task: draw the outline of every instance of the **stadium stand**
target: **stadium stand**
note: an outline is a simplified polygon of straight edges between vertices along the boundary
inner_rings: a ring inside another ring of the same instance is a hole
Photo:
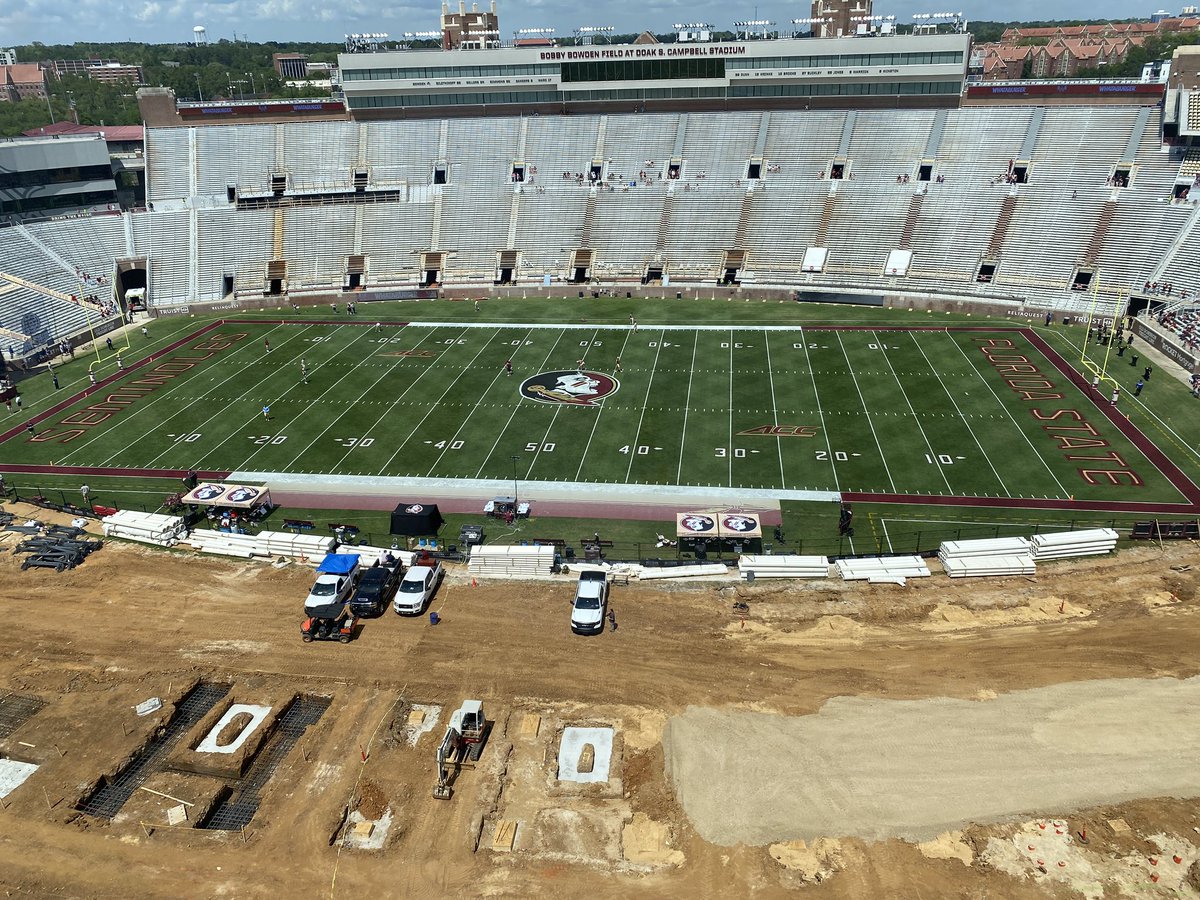
[[[229,293],[261,297],[269,288],[268,267],[289,293],[334,293],[349,287],[412,287],[431,277],[446,285],[491,285],[502,269],[524,285],[571,278],[580,262],[592,278],[630,282],[667,275],[674,284],[714,284],[732,267],[742,284],[1012,300],[1039,309],[1115,311],[1148,280],[1197,291],[1197,203],[1176,197],[1200,172],[1196,154],[1173,153],[1161,143],[1157,112],[1137,106],[989,107],[937,111],[787,111],[308,123],[148,129],[148,210],[92,218],[51,220],[5,231],[0,247],[0,270],[56,293],[78,294],[74,269],[111,275],[116,260],[146,259],[151,303],[163,307],[221,300]],[[0,296],[0,326],[16,334],[50,330],[56,336],[87,327],[87,310],[9,281]],[[887,270],[894,251],[912,252],[907,272]],[[828,251],[823,264],[802,270],[810,247]]]

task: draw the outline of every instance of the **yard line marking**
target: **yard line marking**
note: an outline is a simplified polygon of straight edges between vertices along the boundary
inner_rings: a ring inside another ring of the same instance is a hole
[[[694,336],[694,345],[691,365],[689,369],[689,376],[688,387],[684,407],[684,416],[682,429],[676,482],[680,482],[684,456],[683,452],[686,439],[688,415],[690,411],[690,399],[693,383],[698,343],[699,331],[695,331]]]
[[[484,351],[500,333],[500,329],[496,329],[490,337],[482,343],[478,351],[447,386],[438,399],[430,407],[425,414],[398,446],[396,450],[380,470],[378,474],[382,475],[387,468],[430,415],[440,406],[441,402]],[[405,390],[405,394],[415,386],[419,380],[435,368],[430,366]],[[467,333],[465,329],[460,334],[457,340]]]
[[[459,436],[476,410],[484,404],[476,403],[472,407],[468,414],[462,421],[452,437],[443,448],[425,476],[430,478],[433,472],[441,462],[451,445]],[[532,333],[532,330],[527,330],[518,347],[511,355],[509,359],[517,357]],[[479,396],[483,397],[494,388],[499,379],[499,375],[505,370],[501,367],[496,373],[492,381],[488,386]],[[504,329],[497,329],[497,334]],[[511,376],[506,376],[506,380]]]
[[[122,418],[118,424],[123,425],[143,413],[154,407],[158,402],[172,397],[172,393],[169,391],[156,393],[148,403]],[[126,451],[145,436],[147,432],[143,432],[119,450],[100,463],[101,466],[107,465],[118,456]],[[105,429],[89,441],[73,449],[67,460],[60,461],[59,465],[66,465],[71,464],[68,460],[76,452],[85,448],[102,437],[110,433],[111,429]],[[240,370],[231,374],[203,393],[200,398],[208,397],[214,391],[235,379],[241,374]],[[228,362],[242,350],[249,350],[255,346],[251,340],[237,348],[228,356],[219,358],[221,362]],[[160,424],[167,425],[184,411],[180,410],[175,413],[166,417]],[[171,446],[157,455],[154,459],[140,467],[151,467],[153,462],[160,458],[174,446]],[[278,346],[283,346],[299,337],[299,333],[282,341]],[[119,383],[111,387],[111,393],[119,393]],[[283,325],[278,325],[267,331],[268,335],[273,333]],[[211,332],[205,337],[210,339],[219,332]],[[187,379],[179,383],[184,384],[191,379]],[[306,326],[306,330],[314,326]]]
[[[821,429],[825,439],[827,456],[830,463],[835,489],[840,492],[840,484],[825,418],[821,403],[813,369],[807,346],[807,336],[802,327],[799,331],[801,339],[801,346],[805,355],[805,364],[810,376],[814,392],[814,401],[817,407],[817,411],[821,424]]]
[[[943,333],[958,350],[968,365],[992,395],[1012,424],[1041,462],[1057,485],[1061,493],[1060,499],[1070,495],[1046,460],[1041,454],[996,392],[991,383],[975,365],[951,332],[945,330]]]
[[[575,477],[577,481],[580,479],[583,467],[586,461],[589,450],[595,434],[597,430],[600,419],[608,404],[602,404],[596,415],[590,434]],[[621,350],[617,355],[619,357],[624,356],[630,335],[632,331],[626,328]]]
[[[548,438],[556,420],[564,405],[560,404],[556,406],[550,422],[537,446],[525,475],[525,480],[530,480],[531,474],[536,463]],[[591,349],[591,344],[599,333],[596,329],[589,340],[587,349]],[[586,365],[586,354],[587,350],[585,349],[583,356]],[[598,419],[599,413],[596,414]]]
[[[772,413],[775,419],[774,424],[779,426],[778,413],[769,344],[769,332],[763,330],[763,337],[767,357],[769,381],[771,389]],[[781,481],[781,488],[786,489],[787,485],[784,469],[781,437],[777,432],[776,436],[777,444],[777,451],[779,458]]]
[[[916,338],[915,334],[910,331],[909,335],[925,359],[930,371],[935,373],[943,390],[951,401],[960,418],[966,424],[962,412],[953,396]],[[988,454],[984,449],[975,433],[974,429],[967,425],[967,429],[998,481],[1005,495],[1011,494]]]
[[[477,471],[475,478],[480,478],[482,472],[516,415],[522,407],[520,398],[513,406],[512,411],[503,428],[498,431],[496,439]],[[566,329],[562,329],[537,371],[541,371],[545,369],[550,358],[566,333]]]
[[[847,362],[848,369],[853,380],[870,429],[880,453],[880,457],[883,464],[893,493],[897,492],[883,449],[873,425],[872,418],[866,404],[853,367],[841,337],[840,333],[836,333],[837,339]]]
[[[391,412],[397,402],[406,395],[411,388],[426,374],[436,368],[436,362],[431,362],[410,384],[365,431],[364,436],[369,436],[374,430]],[[307,447],[291,461],[286,465],[289,467],[336,424],[357,404],[357,401],[332,420],[328,426],[310,442],[309,447]],[[360,395],[359,399],[377,386],[379,382],[393,373],[401,366],[404,357],[397,357],[395,362],[369,387]],[[357,442],[349,447],[339,460],[330,467],[331,472],[342,465],[352,452],[360,446]],[[414,345],[412,350],[418,347],[429,337],[437,333],[431,330]],[[443,357],[439,356],[437,362]]]
[[[655,372],[657,367],[657,363],[665,336],[665,331],[660,331],[660,336],[657,343],[655,356],[647,383],[646,394],[643,400],[641,414],[631,449],[629,463],[627,468],[626,481],[628,482],[636,455],[636,451],[640,437],[640,431],[643,423]]]
[[[733,391],[734,369],[733,356],[734,332],[732,327],[729,332],[729,366],[728,370],[729,386],[728,415],[729,419],[728,438],[728,486],[733,487],[732,475],[734,451],[733,444]]]
[[[339,384],[354,373],[355,369],[351,366],[346,373],[334,382],[323,392],[318,397],[311,400],[297,413],[287,420],[286,425],[275,426],[275,428],[281,428],[294,423],[324,397],[332,391]],[[257,412],[251,414],[241,426],[238,431],[231,432],[219,443],[216,446],[205,452],[201,459],[207,458],[213,452],[239,435],[241,429],[248,427],[258,416]],[[328,363],[333,359],[355,346],[358,342],[371,333],[368,329],[362,328],[363,333],[352,340],[337,352],[332,358],[316,365],[313,370],[314,372]],[[276,446],[268,442],[259,445],[243,463],[235,468],[235,470],[245,470],[247,462],[260,452],[263,447],[268,446]],[[245,392],[233,402],[241,401],[245,398],[246,394]],[[292,384],[284,394],[288,393],[297,386]],[[338,326],[336,330],[341,330],[344,326]],[[282,399],[283,395],[280,395],[276,400]],[[219,413],[211,418],[216,418],[221,414]],[[191,468],[199,468],[198,464]]]
[[[882,353],[912,415],[913,419],[922,435],[930,454],[930,459],[932,459],[942,477],[949,493],[953,495],[953,489],[950,484],[944,468],[938,459],[937,454],[928,438],[905,389],[899,377],[896,373],[883,343],[874,329],[870,332],[877,346],[881,348],[878,352]]]

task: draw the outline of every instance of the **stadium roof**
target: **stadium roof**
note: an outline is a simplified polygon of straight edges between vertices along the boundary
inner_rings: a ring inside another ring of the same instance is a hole
[[[28,130],[22,133],[22,136],[33,137],[64,135],[100,134],[107,142],[127,142],[142,141],[144,137],[144,130],[142,125],[97,126],[85,125],[79,125],[69,122],[59,122],[54,124]]]

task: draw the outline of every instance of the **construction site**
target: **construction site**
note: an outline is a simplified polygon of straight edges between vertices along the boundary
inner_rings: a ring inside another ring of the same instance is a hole
[[[569,576],[530,583],[476,579],[452,564],[427,617],[379,620],[349,644],[301,642],[294,613],[313,568],[170,552],[109,540],[78,569],[21,571],[18,556],[0,552],[0,599],[10,611],[8,651],[0,659],[0,886],[15,897],[97,897],[622,896],[1003,897],[1200,897],[1200,747],[1199,569],[1191,542],[1148,544],[1107,557],[1046,563],[1033,577],[891,584],[709,581],[613,584],[609,600],[619,626],[582,638],[567,625],[575,583]]]

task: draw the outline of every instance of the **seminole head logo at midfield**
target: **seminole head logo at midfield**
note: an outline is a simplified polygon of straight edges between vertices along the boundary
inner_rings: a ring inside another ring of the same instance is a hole
[[[520,394],[525,398],[545,403],[590,406],[598,405],[598,401],[616,392],[620,383],[610,376],[598,372],[569,370],[542,372],[527,379],[519,386]]]

